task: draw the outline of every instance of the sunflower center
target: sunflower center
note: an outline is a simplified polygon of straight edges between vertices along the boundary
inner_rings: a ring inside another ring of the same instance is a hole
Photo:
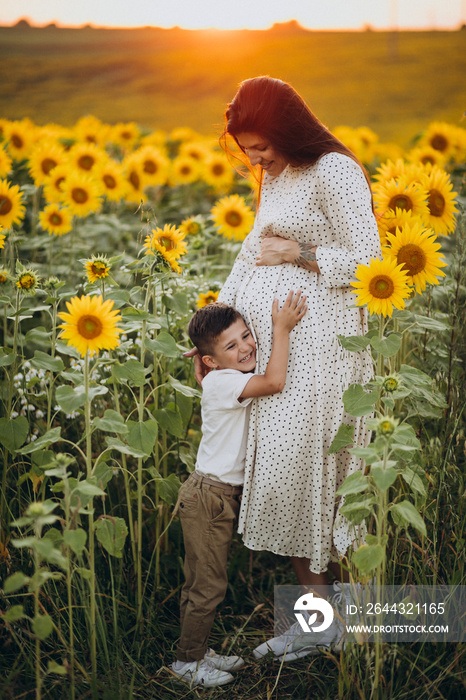
[[[445,208],[445,200],[442,194],[438,190],[432,189],[434,190],[430,190],[428,198],[428,205],[431,216],[440,217],[443,215]]]
[[[11,140],[15,148],[20,149],[24,146],[24,142],[22,138],[18,135],[16,134],[11,135]]]
[[[370,281],[369,287],[369,291],[373,297],[381,299],[389,298],[393,294],[394,290],[394,285],[392,279],[387,275],[381,274],[373,277]]]
[[[89,198],[89,196],[86,190],[82,188],[78,187],[74,187],[71,192],[72,198],[75,202],[79,204],[83,204],[86,203]]]
[[[46,158],[42,161],[41,166],[42,170],[45,175],[48,175],[54,167],[58,166],[57,165],[56,161],[51,158]]]
[[[182,175],[186,175],[185,176],[189,175],[192,171],[191,167],[189,165],[186,165],[182,166],[180,171]]]
[[[49,220],[52,225],[56,226],[60,226],[63,222],[62,218],[60,214],[56,212],[52,213]]]
[[[0,216],[4,216],[8,214],[11,210],[13,205],[11,200],[3,194],[3,198],[0,198]]]
[[[88,340],[97,338],[101,334],[103,326],[101,321],[98,317],[91,315],[84,315],[78,320],[77,327],[78,333],[83,337]]]
[[[397,255],[397,260],[398,264],[404,264],[403,268],[410,276],[414,276],[425,269],[426,261],[426,255],[420,246],[410,243],[400,248]]]
[[[140,178],[138,174],[134,171],[132,171],[129,177],[129,180],[135,190],[139,190],[140,184]]]
[[[4,284],[7,280],[7,275],[3,272],[0,271],[0,283]]]
[[[109,189],[114,189],[116,186],[116,181],[114,177],[110,174],[106,174],[103,176],[103,180],[105,184],[105,186]]]
[[[406,195],[402,194],[396,194],[391,198],[388,207],[394,211],[396,211],[396,208],[407,211],[413,208],[412,200]]]
[[[78,166],[82,169],[88,171],[90,171],[95,163],[95,160],[91,155],[87,154],[83,154],[78,160]]]
[[[448,142],[446,138],[442,135],[440,134],[435,134],[432,138],[430,143],[432,147],[436,150],[443,152],[448,148]]]
[[[212,174],[216,176],[220,176],[224,174],[225,170],[224,166],[222,164],[218,163],[216,164],[214,164],[212,168]]]
[[[189,222],[186,226],[186,231],[188,235],[192,235],[197,234],[200,230],[200,225],[196,222]]]
[[[25,273],[20,277],[19,282],[19,286],[23,289],[29,290],[30,289],[34,286],[35,282],[35,278],[31,275],[29,273]]]
[[[54,185],[55,185],[55,189],[61,192],[62,191],[61,186],[64,181],[65,181],[65,176],[64,178],[63,176],[56,179]]]
[[[91,271],[95,276],[99,277],[103,277],[107,275],[107,267],[104,262],[96,261],[91,266]]]
[[[242,218],[239,212],[235,210],[231,210],[226,212],[225,217],[225,221],[228,225],[232,227],[236,227],[240,226],[242,222]]]
[[[175,247],[175,243],[172,239],[164,237],[160,237],[160,243],[164,246],[167,251],[169,250],[173,250]]]
[[[434,165],[437,163],[436,162],[433,156],[429,155],[425,155],[420,159],[423,164],[430,164]]]
[[[143,171],[149,174],[155,174],[158,170],[158,166],[156,162],[148,159],[144,161]]]
[[[129,131],[122,131],[120,134],[121,138],[124,140],[131,140],[132,136],[132,133]]]

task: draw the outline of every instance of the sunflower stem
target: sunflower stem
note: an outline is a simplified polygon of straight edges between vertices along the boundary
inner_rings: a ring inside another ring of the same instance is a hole
[[[96,642],[96,592],[95,569],[95,551],[93,497],[91,496],[88,506],[89,516],[89,565],[91,577],[89,581],[90,591],[90,645],[92,676],[92,686],[93,696],[96,697],[97,665]],[[91,431],[91,401],[89,395],[90,378],[89,363],[89,350],[85,356],[84,367],[85,407],[86,456],[86,475],[88,480],[92,475],[92,454]]]
[[[52,304],[52,318],[51,341],[51,357],[54,358],[56,350],[56,340],[57,318],[57,312],[58,300],[55,300]],[[54,380],[53,379],[53,374],[51,371],[49,374],[49,385],[47,395],[47,431],[49,431],[51,427],[51,412]]]
[[[68,611],[69,637],[70,665],[70,687],[71,700],[75,700],[75,674],[74,643],[73,616],[72,589],[72,581],[71,558],[70,546],[66,545],[66,551],[67,565],[66,576]],[[70,516],[71,512],[70,495],[70,486],[68,480],[68,474],[65,468],[65,475],[63,479],[64,487],[65,517],[65,531],[70,531]]]
[[[134,532],[134,525],[131,500],[129,478],[126,455],[122,454],[121,456],[125,488],[128,518],[130,534],[131,546],[133,560],[133,564],[136,568],[137,563],[136,548],[136,542]],[[113,382],[115,407],[117,412],[121,414],[118,390],[114,369],[114,364],[111,367],[111,373]]]
[[[143,485],[142,481],[143,465],[142,458],[139,457],[137,467],[137,623],[142,630],[143,623],[142,606],[143,602],[142,593],[142,507]],[[141,363],[144,367],[145,361],[145,354],[146,348],[145,344],[147,327],[147,322],[144,318],[142,322],[141,337],[141,351],[140,353]],[[145,402],[144,393],[144,385],[142,385],[139,392],[138,411],[138,420],[143,423]],[[144,303],[144,312],[148,311],[151,292],[151,278],[149,275],[148,279]]]

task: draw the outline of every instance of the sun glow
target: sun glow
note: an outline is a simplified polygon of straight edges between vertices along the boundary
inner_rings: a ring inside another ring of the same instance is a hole
[[[172,2],[148,2],[144,0],[134,0],[130,4],[124,0],[115,0],[110,4],[105,0],[82,0],[78,3],[65,3],[61,0],[43,0],[39,3],[28,0],[3,0],[0,20],[1,24],[13,24],[23,17],[27,17],[31,23],[40,25],[54,22],[60,25],[79,26],[90,24],[98,26],[127,27],[155,26],[168,28],[177,26],[188,29],[266,29],[277,23],[283,23],[295,20],[304,27],[310,29],[357,29],[368,26],[379,29],[395,26],[402,28],[457,28],[464,20],[460,3],[446,3],[441,0],[412,0],[408,3],[399,3],[395,18],[391,2],[375,3],[370,0],[356,0],[350,3],[345,0],[334,0],[330,3],[322,3],[317,0],[289,0],[285,3],[280,0],[235,0],[198,0],[194,3],[187,0],[176,0]]]

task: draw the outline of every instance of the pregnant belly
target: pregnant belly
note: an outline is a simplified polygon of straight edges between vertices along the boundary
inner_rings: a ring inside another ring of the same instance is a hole
[[[265,369],[264,362],[270,355],[273,334],[272,321],[272,307],[274,299],[278,299],[281,308],[291,290],[296,292],[300,289],[306,295],[308,310],[305,316],[291,332],[290,354],[297,352],[325,354],[336,351],[336,335],[354,335],[360,333],[360,309],[348,308],[355,303],[350,289],[336,288],[327,288],[321,275],[290,264],[285,265],[257,267],[243,282],[238,291],[236,299],[236,306],[253,332],[258,346],[260,362],[257,369],[260,373]]]
[[[284,265],[256,267],[249,277],[242,284],[237,295],[236,306],[240,312],[251,320],[255,329],[263,324],[264,316],[269,322],[269,328],[271,323],[272,306],[274,299],[278,299],[281,308],[291,290],[297,292],[300,288],[307,297],[308,306],[318,303],[320,295],[320,287],[317,273],[308,271],[291,264]]]

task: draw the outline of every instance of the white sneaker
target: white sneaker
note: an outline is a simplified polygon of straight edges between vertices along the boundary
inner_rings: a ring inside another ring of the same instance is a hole
[[[260,659],[271,651],[277,659],[289,662],[310,654],[318,654],[320,650],[327,650],[337,635],[337,627],[333,622],[328,629],[320,633],[304,633],[299,623],[300,622],[296,622],[280,636],[268,640],[257,647],[253,650],[253,654],[256,659]]]
[[[192,686],[197,686],[212,687],[227,684],[233,680],[233,676],[229,673],[217,669],[210,661],[200,660],[201,661],[187,662],[176,661],[169,666],[175,675]]]
[[[216,654],[214,650],[208,648],[203,660],[210,662],[215,668],[221,671],[231,672],[238,670],[244,666],[244,660],[238,656],[223,656]]]

